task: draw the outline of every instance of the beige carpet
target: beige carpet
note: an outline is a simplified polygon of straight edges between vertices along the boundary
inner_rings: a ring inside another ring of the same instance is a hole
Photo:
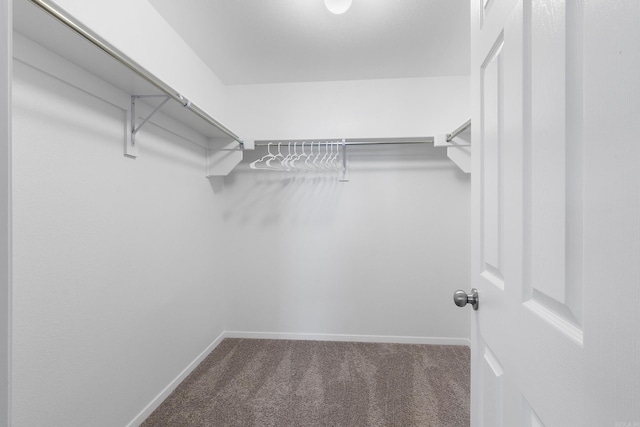
[[[337,342],[237,339],[225,339],[177,388],[142,425],[147,426],[349,426],[433,426],[444,427],[469,426],[469,348],[461,346],[410,345]]]

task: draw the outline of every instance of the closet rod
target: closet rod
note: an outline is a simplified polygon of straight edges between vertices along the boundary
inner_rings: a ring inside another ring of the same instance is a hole
[[[418,138],[384,138],[362,139],[344,139],[344,146],[367,145],[393,145],[416,144],[426,144],[435,142],[433,137],[420,137]],[[269,144],[274,145],[285,145],[291,143],[310,143],[319,143],[322,145],[338,145],[342,147],[343,143],[341,139],[330,139],[320,140],[316,139],[314,140],[277,140],[273,141],[265,140],[260,140],[255,142],[256,147],[268,146]]]
[[[52,5],[42,0],[29,0],[34,4],[38,6],[42,9],[112,57],[147,81],[190,110],[195,114],[227,135],[232,138],[240,144],[240,148],[244,148],[244,144],[236,134],[231,131],[218,121],[209,115],[203,110],[185,98],[164,82],[156,77],[125,54],[103,39],[70,15],[67,11],[57,5]]]
[[[471,127],[471,119],[468,120],[468,121],[463,124],[451,133],[447,135],[446,141],[449,142],[454,138],[466,130]]]

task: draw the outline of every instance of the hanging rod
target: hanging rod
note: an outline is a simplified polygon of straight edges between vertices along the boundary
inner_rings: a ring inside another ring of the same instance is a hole
[[[150,83],[176,101],[180,103],[202,119],[239,143],[241,149],[244,148],[244,143],[238,136],[195,104],[185,98],[179,93],[118,49],[109,43],[73,17],[64,9],[57,5],[52,5],[42,0],[29,0],[42,9],[109,55]]]
[[[324,145],[344,145],[348,146],[365,145],[392,145],[415,144],[426,144],[435,142],[433,137],[418,137],[416,138],[380,138],[358,139],[316,139],[294,140],[259,140],[254,143],[256,147],[281,144],[283,145],[291,143],[305,144],[318,143]]]
[[[468,121],[463,124],[451,133],[447,134],[446,141],[446,142],[450,142],[457,136],[463,132],[471,127],[471,119],[468,120]]]

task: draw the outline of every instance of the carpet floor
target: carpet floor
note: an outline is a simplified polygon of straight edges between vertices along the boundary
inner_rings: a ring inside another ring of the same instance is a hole
[[[469,348],[462,346],[418,345],[340,342],[240,339],[224,339],[150,416],[141,426],[254,426],[259,427],[280,426],[421,426],[448,427],[469,426],[470,360]]]

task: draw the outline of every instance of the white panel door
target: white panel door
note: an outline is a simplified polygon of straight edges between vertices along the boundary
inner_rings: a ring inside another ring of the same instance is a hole
[[[582,104],[580,89],[582,66],[580,52],[581,13],[563,0],[472,0],[473,204],[473,249],[472,262],[473,286],[479,291],[479,310],[473,315],[472,390],[472,419],[474,425],[487,427],[540,426],[584,426],[583,286],[582,273]]]
[[[472,425],[485,427],[546,426],[640,427],[640,0],[471,0],[473,162],[472,177],[472,286],[478,289],[479,307],[472,317]]]

